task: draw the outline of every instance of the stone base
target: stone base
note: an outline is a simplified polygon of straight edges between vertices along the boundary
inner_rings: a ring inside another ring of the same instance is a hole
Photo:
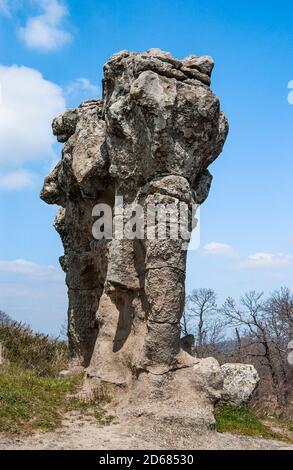
[[[141,372],[138,378],[133,380],[129,386],[123,386],[99,380],[95,377],[86,377],[84,389],[89,396],[97,386],[103,386],[112,399],[108,410],[122,421],[128,421],[134,418],[140,419],[159,429],[175,429],[178,434],[178,427],[184,433],[193,431],[203,433],[215,430],[214,407],[215,402],[219,399],[221,393],[217,390],[222,384],[219,364],[217,379],[209,383],[207,378],[203,382],[202,375],[203,366],[198,373],[198,366],[202,361],[189,356],[192,360],[190,365],[163,373],[156,373],[148,371]],[[213,374],[217,373],[214,368]]]
[[[112,398],[108,406],[108,411],[118,417],[123,422],[128,422],[134,420],[142,420],[143,423],[156,428],[160,433],[160,429],[166,433],[166,428],[172,435],[172,428],[178,436],[179,429],[183,436],[192,432],[200,434],[215,431],[214,405],[227,396],[227,390],[233,389],[233,396],[224,403],[235,403],[235,396],[239,400],[238,405],[245,403],[252,394],[258,380],[257,373],[253,367],[241,364],[227,364],[221,367],[217,360],[213,358],[198,359],[193,357],[181,350],[176,361],[177,367],[171,370],[162,366],[152,367],[140,372],[137,378],[133,377],[128,383],[120,383],[115,375],[109,376],[115,380],[103,380],[96,375],[92,375],[89,367],[84,386],[84,395],[92,396],[95,388],[100,387]],[[244,387],[243,380],[244,371],[247,377],[255,378],[249,382],[250,386],[245,395],[245,400],[241,401]],[[233,381],[230,383],[224,372],[226,365],[233,369]],[[239,383],[239,387],[235,386]]]

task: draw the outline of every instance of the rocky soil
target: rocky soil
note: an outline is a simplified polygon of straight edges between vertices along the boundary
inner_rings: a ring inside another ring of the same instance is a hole
[[[26,437],[20,436],[8,436],[0,433],[0,450],[120,450],[151,449],[155,450],[166,449],[183,449],[198,450],[202,449],[221,450],[243,449],[282,450],[293,450],[293,446],[281,441],[269,440],[244,436],[238,436],[227,433],[214,433],[193,437],[177,435],[166,430],[158,435],[157,430],[150,423],[139,420],[113,424],[105,426],[98,426],[94,418],[90,416],[81,416],[77,413],[72,413],[65,416],[62,428],[52,432],[44,433],[38,432]]]

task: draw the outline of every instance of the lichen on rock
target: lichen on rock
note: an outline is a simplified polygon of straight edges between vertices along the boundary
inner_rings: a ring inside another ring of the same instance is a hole
[[[221,397],[221,403],[237,406],[242,406],[248,403],[260,380],[259,376],[254,366],[249,364],[235,363],[226,363],[221,366],[221,370],[223,375],[223,389]]]

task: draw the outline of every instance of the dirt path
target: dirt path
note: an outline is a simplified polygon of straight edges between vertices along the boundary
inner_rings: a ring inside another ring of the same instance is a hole
[[[187,437],[182,438],[172,435],[159,435],[151,426],[139,421],[114,424],[106,426],[98,426],[94,418],[90,416],[80,416],[77,412],[66,416],[63,423],[63,427],[53,432],[43,433],[38,432],[28,437],[9,436],[0,434],[0,450],[9,450],[13,449],[20,450],[28,449],[37,450],[104,450],[151,449],[155,450],[164,449],[218,449],[222,450],[233,449],[263,449],[267,450],[280,449],[293,450],[293,447],[281,441],[259,439],[243,436],[237,436],[226,433],[222,434],[216,433],[211,433],[191,439]]]

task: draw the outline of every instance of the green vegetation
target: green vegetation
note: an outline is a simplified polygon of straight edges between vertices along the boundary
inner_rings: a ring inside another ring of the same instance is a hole
[[[90,400],[82,400],[76,396],[82,384],[82,376],[78,376],[66,378],[60,378],[58,374],[63,369],[68,368],[68,352],[66,343],[51,339],[43,335],[33,333],[30,328],[16,323],[0,324],[0,339],[5,351],[5,363],[0,368],[0,431],[12,433],[29,433],[35,430],[48,431],[60,426],[64,413],[77,409],[82,415],[87,414],[96,418],[98,424],[110,424],[113,420],[114,416],[108,416],[101,406],[111,400],[103,388],[99,388],[94,391]]]
[[[68,349],[66,343],[55,339],[51,339],[47,336],[33,332],[29,327],[16,322],[0,324],[0,341],[5,349],[5,358],[10,362],[22,369],[26,369],[33,370],[37,376],[53,376],[57,375],[59,371],[67,367],[68,361]]]
[[[75,391],[78,384],[77,378],[63,379],[52,377],[39,377],[34,371],[22,369],[16,366],[8,366],[0,371],[0,430],[10,432],[29,431],[35,429],[50,430],[60,425],[62,417],[62,413],[68,409],[69,405],[67,398],[67,394]]]
[[[262,420],[250,409],[246,407],[239,407],[226,405],[217,407],[215,411],[216,424],[218,432],[229,432],[235,434],[272,439],[284,440],[291,442],[291,440],[284,434],[274,431],[260,421]],[[275,421],[281,422],[276,417]]]

